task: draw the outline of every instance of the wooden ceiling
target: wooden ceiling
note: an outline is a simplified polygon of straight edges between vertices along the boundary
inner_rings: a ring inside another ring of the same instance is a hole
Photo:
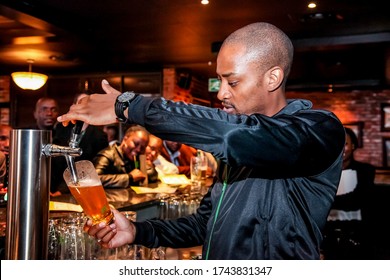
[[[390,15],[385,0],[317,0],[318,6],[314,11],[307,8],[308,1],[281,0],[277,1],[261,0],[210,0],[210,5],[201,5],[200,0],[44,0],[0,0],[0,74],[8,74],[16,70],[28,70],[27,59],[35,59],[34,68],[49,74],[99,72],[140,71],[170,67],[189,69],[196,74],[213,77],[215,69],[216,50],[211,45],[216,45],[234,30],[254,21],[266,21],[274,24],[286,32],[293,40],[299,58],[300,54],[318,52],[329,52],[342,49],[346,53],[354,53],[351,60],[375,54],[379,49],[381,53],[388,48],[390,40]]]

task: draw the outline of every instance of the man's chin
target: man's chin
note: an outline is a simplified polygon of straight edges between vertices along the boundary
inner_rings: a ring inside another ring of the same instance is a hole
[[[46,121],[45,126],[50,127],[54,126],[55,122],[47,122]]]

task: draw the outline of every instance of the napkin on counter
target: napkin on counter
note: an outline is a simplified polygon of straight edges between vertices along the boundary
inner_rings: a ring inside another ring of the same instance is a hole
[[[178,188],[182,188],[185,187],[191,183],[191,182],[184,174],[181,174],[177,175],[169,175],[161,176],[160,181],[161,179],[161,183],[158,183],[157,187],[142,187],[134,186],[130,187],[138,194],[155,193],[165,193],[170,194],[175,193]]]
[[[171,187],[167,185],[163,184],[159,184],[158,187],[155,188],[145,187],[132,186],[131,188],[136,192],[136,194],[157,193],[169,193],[167,194],[175,193],[177,189],[176,187]]]
[[[192,182],[183,174],[177,174],[179,175],[174,174],[176,175],[165,175],[160,177],[160,179],[163,184],[179,186],[180,185],[188,185]]]
[[[50,201],[49,204],[49,210],[52,211],[68,211],[79,212],[83,212],[82,206],[74,204],[70,203],[60,202],[54,201]]]

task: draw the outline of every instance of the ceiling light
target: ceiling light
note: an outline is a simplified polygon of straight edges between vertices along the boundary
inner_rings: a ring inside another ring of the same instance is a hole
[[[40,88],[46,83],[48,76],[43,74],[32,72],[32,63],[34,63],[34,60],[30,59],[26,61],[29,65],[29,72],[15,72],[11,74],[13,80],[16,84],[18,86],[23,89],[36,90]]]
[[[201,4],[205,5],[209,4],[209,1],[207,0],[201,0]]]

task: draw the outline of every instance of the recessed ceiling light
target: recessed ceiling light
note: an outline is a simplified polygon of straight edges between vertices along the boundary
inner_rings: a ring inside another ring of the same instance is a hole
[[[308,5],[308,8],[312,9],[316,8],[316,3],[312,2],[311,1]]]

